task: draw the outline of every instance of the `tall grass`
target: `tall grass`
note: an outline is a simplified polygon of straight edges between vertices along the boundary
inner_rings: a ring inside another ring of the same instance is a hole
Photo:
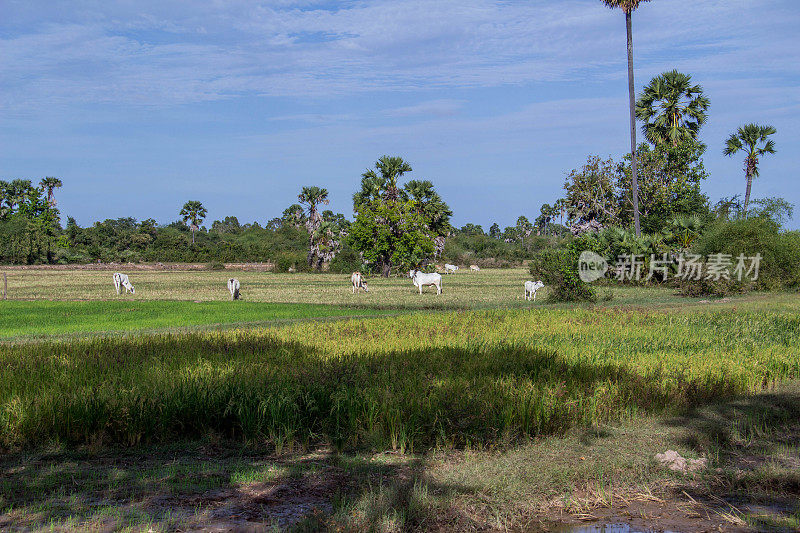
[[[55,441],[78,443],[99,441],[129,444],[199,437],[211,433],[235,439],[254,439],[282,446],[326,441],[343,448],[363,446],[412,450],[433,446],[489,445],[541,434],[557,433],[573,425],[632,417],[643,411],[679,410],[711,399],[759,389],[777,380],[800,377],[800,317],[795,306],[786,304],[760,309],[672,311],[571,310],[454,312],[328,323],[303,323],[281,328],[0,345],[0,446],[11,447]]]

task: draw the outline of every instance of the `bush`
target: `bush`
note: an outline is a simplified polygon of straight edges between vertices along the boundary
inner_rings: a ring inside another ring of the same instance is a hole
[[[205,270],[218,271],[223,270],[225,269],[225,265],[221,262],[217,261],[212,261],[207,263],[205,267],[207,269]]]
[[[274,272],[286,273],[293,269],[297,271],[306,271],[309,269],[306,258],[306,254],[302,252],[283,252],[275,256],[274,265]]]
[[[359,254],[354,250],[348,246],[344,246],[335,257],[331,261],[329,267],[329,271],[333,273],[346,274],[361,270],[362,264],[362,260]]]
[[[753,256],[757,253],[761,254],[759,276],[754,286],[759,289],[796,288],[800,285],[800,231],[781,232],[778,224],[773,220],[763,217],[752,218],[718,222],[709,227],[695,243],[694,252],[705,257],[718,253],[730,254],[735,264],[738,254]]]
[[[565,249],[546,249],[534,256],[530,266],[530,272],[534,277],[543,281],[549,287],[548,300],[561,302],[576,301],[587,301],[592,302],[596,301],[597,297],[593,289],[580,279],[578,271],[578,253],[570,248]]]
[[[738,294],[744,292],[744,286],[736,280],[730,280],[722,278],[718,280],[713,280],[702,278],[698,280],[681,280],[679,287],[679,291],[681,295],[691,297],[724,297],[733,294]]]

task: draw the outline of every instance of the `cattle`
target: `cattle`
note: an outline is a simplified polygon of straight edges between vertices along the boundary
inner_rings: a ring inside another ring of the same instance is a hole
[[[118,295],[121,293],[121,287],[124,287],[127,293],[135,294],[134,286],[130,282],[128,276],[125,274],[117,273],[113,273],[113,279],[115,288]]]
[[[532,299],[535,301],[536,297],[536,293],[540,288],[544,287],[543,281],[526,281],[524,285],[525,291],[525,299],[529,301]]]
[[[358,271],[352,273],[351,277],[352,291],[354,295],[363,288],[365,293],[369,291],[367,284],[362,274]]]
[[[227,282],[227,286],[231,296],[231,301],[240,299],[240,283],[238,279],[234,278],[230,278]]]
[[[445,264],[444,266],[445,274],[454,273],[460,268],[458,266],[450,264]]]
[[[422,294],[424,286],[428,285],[435,286],[437,290],[437,295],[442,294],[442,276],[437,273],[424,273],[417,270],[412,270],[409,274],[413,283],[419,290],[420,295]]]
[[[481,270],[479,266],[474,264],[469,266],[472,271],[476,271],[476,272]]]

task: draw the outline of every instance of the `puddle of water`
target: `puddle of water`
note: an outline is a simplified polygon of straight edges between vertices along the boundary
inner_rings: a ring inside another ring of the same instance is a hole
[[[572,526],[567,526],[558,530],[561,533],[653,533],[656,531],[663,533],[677,533],[679,532],[669,530],[653,529],[643,528],[622,523],[614,523],[612,524],[603,524]]]

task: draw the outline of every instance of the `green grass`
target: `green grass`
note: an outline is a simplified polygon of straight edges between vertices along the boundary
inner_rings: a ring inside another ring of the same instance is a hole
[[[417,450],[435,446],[493,445],[531,436],[558,433],[572,426],[632,418],[644,412],[675,412],[707,401],[762,389],[780,380],[800,377],[800,317],[797,300],[777,301],[770,305],[742,303],[735,312],[731,307],[639,311],[612,309],[575,309],[503,310],[417,314],[375,319],[300,323],[278,328],[255,328],[180,334],[163,334],[0,345],[0,445],[17,446],[49,442],[163,442],[211,433],[230,438],[267,442],[277,447],[324,442],[343,448],[371,447]]]
[[[376,316],[389,313],[378,309],[361,308],[315,304],[285,304],[258,302],[170,301],[140,300],[108,301],[12,301],[0,302],[0,338],[37,337],[56,335],[119,332],[131,332],[145,330],[187,328],[198,326],[241,324],[264,324],[272,322],[350,316]]]

